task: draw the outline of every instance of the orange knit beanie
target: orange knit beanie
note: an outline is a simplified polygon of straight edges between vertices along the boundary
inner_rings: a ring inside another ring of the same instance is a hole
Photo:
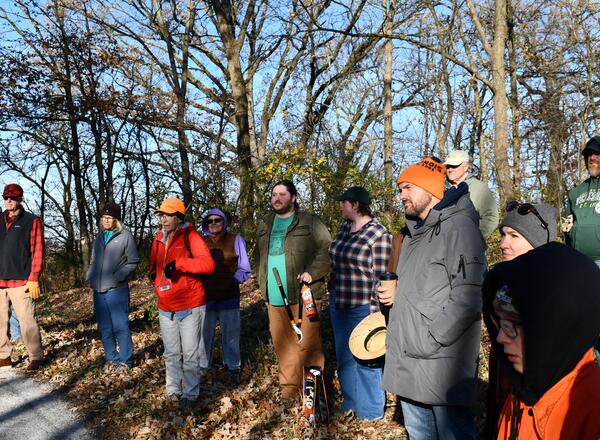
[[[412,183],[427,191],[437,198],[442,199],[444,195],[444,180],[446,172],[446,169],[444,165],[435,161],[428,156],[421,161],[406,168],[400,175],[397,180],[397,184],[404,182]]]

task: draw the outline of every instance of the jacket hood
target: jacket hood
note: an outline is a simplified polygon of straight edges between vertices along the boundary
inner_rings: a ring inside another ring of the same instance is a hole
[[[511,261],[499,263],[487,275],[482,288],[484,317],[491,338],[504,362],[508,363],[501,345],[496,342],[497,331],[490,319],[493,309],[492,303],[499,288],[505,285],[523,322],[524,340],[524,370],[522,374],[516,372],[511,366],[510,371],[515,395],[527,405],[532,406],[554,385],[563,377],[575,368],[582,357],[598,340],[600,333],[600,296],[597,290],[600,283],[600,270],[592,260],[579,252],[563,244],[552,242],[530,251]]]
[[[433,207],[424,221],[417,218],[411,218],[407,217],[407,223],[411,228],[411,234],[416,233],[420,230],[425,231],[433,227],[439,229],[444,221],[456,215],[463,215],[469,217],[478,227],[479,223],[479,216],[470,199],[467,183],[462,182],[456,187],[451,187],[446,190],[443,198]]]
[[[209,216],[218,216],[222,218],[224,225],[222,234],[226,233],[228,228],[228,224],[226,215],[218,208],[213,208],[208,211],[203,218],[202,223],[201,229],[203,235],[208,236],[212,236],[215,234],[210,233],[208,227],[207,220]]]
[[[180,224],[179,228],[175,231],[175,235],[181,233],[178,231],[181,231],[190,228],[195,231],[195,228],[193,224],[189,222],[185,222]],[[161,228],[158,239],[164,243],[165,243],[167,235],[165,230]]]

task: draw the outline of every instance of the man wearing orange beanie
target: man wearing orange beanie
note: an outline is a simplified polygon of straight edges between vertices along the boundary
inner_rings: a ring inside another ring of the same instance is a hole
[[[469,197],[467,185],[463,182],[444,192],[445,166],[434,159],[426,158],[404,170],[397,181],[405,211],[408,231],[397,269],[399,280],[390,314],[386,341],[387,349],[383,383],[384,389],[400,396],[405,425],[410,439],[475,439],[474,420],[469,408],[474,402],[480,339],[481,285],[486,266],[484,241],[478,227],[478,215]]]

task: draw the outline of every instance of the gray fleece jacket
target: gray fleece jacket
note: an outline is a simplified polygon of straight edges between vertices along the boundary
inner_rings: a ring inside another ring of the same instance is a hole
[[[95,240],[90,263],[86,278],[91,288],[97,292],[105,292],[111,289],[126,287],[128,277],[134,272],[139,261],[138,251],[132,234],[127,230],[123,229],[120,233],[116,232],[105,245],[102,232]]]
[[[397,270],[399,278],[394,304],[391,310],[386,339],[387,347],[383,383],[384,389],[411,400],[431,405],[471,405],[475,396],[476,371],[480,342],[481,283],[486,269],[485,243],[478,227],[478,215],[465,189],[457,201],[439,210],[434,207],[421,225],[407,219],[409,233],[405,238]]]

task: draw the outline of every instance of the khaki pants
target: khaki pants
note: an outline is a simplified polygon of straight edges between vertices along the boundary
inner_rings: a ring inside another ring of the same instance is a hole
[[[29,353],[30,360],[42,360],[44,356],[41,341],[40,331],[34,317],[34,306],[29,294],[24,286],[12,288],[0,288],[0,359],[4,359],[11,356],[12,346],[8,337],[9,315],[9,300],[12,304],[20,323],[22,337],[25,345]]]
[[[324,367],[324,356],[321,343],[320,322],[309,322],[305,312],[301,328],[303,335],[303,339],[300,343],[291,326],[285,307],[275,307],[268,304],[269,327],[279,364],[279,380],[283,398],[296,398],[302,394],[303,378],[303,366],[319,366],[322,370]],[[290,306],[296,319],[298,311],[298,304]]]

